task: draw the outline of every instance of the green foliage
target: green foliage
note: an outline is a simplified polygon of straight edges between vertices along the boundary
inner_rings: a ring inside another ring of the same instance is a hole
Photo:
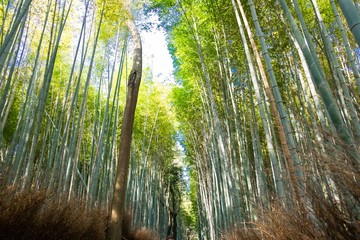
[[[169,91],[167,87],[151,81],[146,81],[140,86],[139,99],[135,115],[136,115],[134,126],[134,142],[141,142],[148,150],[147,155],[151,156],[156,153],[157,158],[161,160],[162,164],[167,164],[171,162],[175,155],[174,148],[175,141],[174,137],[175,133],[175,124],[176,122],[175,117],[171,112],[170,106]],[[137,151],[140,157],[143,151],[140,147]],[[145,78],[148,73],[144,72]]]
[[[96,5],[99,13],[103,11],[103,22],[100,35],[99,37],[101,42],[102,41],[106,41],[113,37],[118,33],[119,29],[125,29],[125,22],[128,16],[128,13],[124,10],[124,6],[122,1],[112,1],[101,0],[96,2]]]
[[[15,130],[18,123],[19,114],[21,103],[21,96],[20,94],[16,94],[14,97],[14,102],[11,108],[10,107],[9,116],[8,114],[7,120],[4,126],[4,128],[3,137],[7,145],[8,144],[11,142],[11,141],[14,135]],[[25,93],[21,93],[20,87],[19,89],[19,93],[23,94]]]

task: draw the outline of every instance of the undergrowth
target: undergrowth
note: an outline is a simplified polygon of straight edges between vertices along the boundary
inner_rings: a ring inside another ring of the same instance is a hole
[[[272,240],[298,239],[307,240],[318,240],[336,239],[341,240],[360,239],[360,178],[359,169],[353,165],[353,160],[343,152],[339,150],[326,151],[332,154],[325,155],[324,151],[320,152],[313,152],[312,159],[318,159],[317,163],[320,171],[315,171],[310,168],[304,168],[306,172],[305,187],[305,195],[301,201],[297,201],[290,206],[284,207],[284,204],[274,203],[267,209],[258,209],[261,217],[256,221],[249,223],[240,224],[227,230],[221,237],[224,240],[255,240],[259,239]]]
[[[13,187],[6,187],[0,191],[0,239],[4,240],[19,239],[82,239],[101,240],[106,238],[106,233],[108,225],[108,218],[104,210],[95,208],[88,210],[83,202],[79,200],[73,200],[69,202],[64,198],[55,194],[51,195],[46,194],[46,190],[41,190],[24,192],[18,191]],[[131,225],[131,214],[127,214],[124,220],[123,231],[123,239],[132,240],[155,240],[159,239],[155,233],[146,229],[133,229]]]

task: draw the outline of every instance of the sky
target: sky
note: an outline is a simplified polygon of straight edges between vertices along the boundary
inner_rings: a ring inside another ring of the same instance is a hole
[[[142,40],[143,54],[143,63],[144,67],[150,67],[153,71],[154,81],[171,86],[175,86],[175,80],[173,74],[174,69],[173,66],[173,61],[167,47],[166,34],[164,30],[157,29],[156,27],[151,27],[149,32],[144,30],[140,32]],[[176,147],[178,150],[179,155],[175,161],[177,165],[182,167],[183,170],[182,177],[188,189],[189,189],[190,185],[190,176],[184,160],[185,150],[178,140],[176,143]],[[151,16],[148,20],[154,23],[159,23],[157,16]]]
[[[144,67],[150,67],[153,71],[153,80],[157,82],[168,83],[174,83],[172,59],[168,50],[166,40],[166,34],[164,30],[157,29],[156,27],[152,27],[147,31],[144,30],[140,32],[142,38]],[[157,16],[152,16],[149,20],[153,22],[158,22]]]

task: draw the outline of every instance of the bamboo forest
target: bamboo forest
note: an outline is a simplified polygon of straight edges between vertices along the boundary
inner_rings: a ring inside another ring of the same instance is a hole
[[[0,0],[0,239],[210,240],[267,239],[277,240],[294,239],[360,239],[360,0]]]

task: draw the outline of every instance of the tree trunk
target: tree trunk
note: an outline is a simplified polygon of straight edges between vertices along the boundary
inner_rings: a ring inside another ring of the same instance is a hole
[[[134,45],[133,60],[133,66],[128,78],[128,89],[125,108],[123,117],[120,140],[117,169],[112,202],[110,227],[108,235],[110,240],[121,239],[123,215],[124,215],[126,190],[130,155],[130,150],[134,118],[138,95],[142,72],[142,48],[140,35],[136,27],[134,20],[130,16],[126,23],[129,29],[130,34],[133,40]],[[130,11],[129,6],[127,6],[128,13]]]

